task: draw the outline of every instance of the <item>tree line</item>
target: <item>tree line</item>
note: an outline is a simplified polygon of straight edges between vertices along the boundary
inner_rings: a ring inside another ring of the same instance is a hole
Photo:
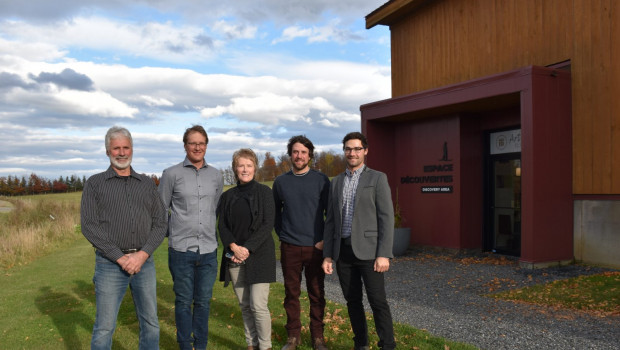
[[[0,195],[9,196],[14,196],[53,193],[60,193],[82,191],[86,180],[86,176],[80,177],[73,175],[65,177],[61,176],[57,179],[51,180],[44,178],[32,173],[28,178],[9,175],[8,177],[0,177]],[[264,155],[258,155],[259,161],[259,167],[254,178],[258,181],[273,181],[278,176],[287,172],[291,169],[290,157],[286,153],[276,157],[267,151]],[[325,152],[314,152],[314,158],[311,163],[311,168],[322,172],[330,178],[344,171],[346,164],[346,160],[343,154],[337,154],[332,151]],[[225,184],[235,184],[235,179],[233,170],[231,166],[221,170]],[[151,177],[158,186],[159,183],[159,177],[155,175],[151,175]]]
[[[85,175],[81,178],[75,175],[65,177],[61,176],[57,179],[51,180],[44,178],[33,173],[27,178],[24,176],[20,177],[16,176],[0,177],[0,195],[9,196],[30,195],[35,194],[58,193],[82,191],[86,179]]]
[[[257,155],[259,159],[259,168],[255,175],[255,179],[260,182],[267,181],[273,181],[278,176],[291,170],[291,166],[290,157],[284,153],[276,157],[271,152],[267,152],[263,155]],[[310,166],[311,168],[322,172],[329,177],[335,176],[344,171],[346,164],[346,160],[343,154],[337,154],[332,151],[320,152],[315,151]],[[234,172],[231,165],[222,171],[225,184],[235,184]]]

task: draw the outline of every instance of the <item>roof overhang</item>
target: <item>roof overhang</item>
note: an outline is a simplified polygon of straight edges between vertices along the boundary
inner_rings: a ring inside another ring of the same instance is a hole
[[[456,113],[472,113],[520,106],[520,92],[530,88],[532,76],[569,76],[570,72],[565,72],[550,68],[531,66],[465,82],[366,104],[360,107],[363,122],[372,120],[386,122],[394,122],[441,116]]]
[[[366,16],[366,29],[369,29],[377,25],[384,25],[388,26],[396,21],[403,16],[417,10],[425,5],[438,0],[391,0],[386,3]]]

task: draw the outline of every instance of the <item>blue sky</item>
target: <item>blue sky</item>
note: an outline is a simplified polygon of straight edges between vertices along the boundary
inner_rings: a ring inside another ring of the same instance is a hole
[[[260,154],[270,152],[276,156],[285,153],[287,138],[299,134],[306,134],[320,151],[339,150],[342,137],[349,131],[360,130],[359,105],[391,97],[389,29],[381,25],[366,31],[364,17],[383,4],[385,0],[265,0],[204,1],[192,0],[39,0],[19,1],[0,1],[0,177],[9,175],[26,176],[32,173],[51,179],[68,175],[88,176],[106,169],[109,163],[102,138],[112,124],[127,127],[134,136],[134,169],[139,172],[160,175],[162,170],[181,161],[184,156],[182,137],[184,129],[194,124],[204,125],[210,140],[206,157],[207,162],[221,169],[228,167],[234,150],[248,146]]]

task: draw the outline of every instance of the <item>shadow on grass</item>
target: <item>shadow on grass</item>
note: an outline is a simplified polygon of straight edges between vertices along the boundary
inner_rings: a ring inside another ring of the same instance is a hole
[[[137,317],[130,288],[128,288],[121,304],[118,315],[117,324],[117,328],[122,326],[134,333],[137,339],[139,339],[140,332],[139,321]],[[159,300],[159,294],[158,296],[158,319],[160,327],[160,335],[159,344],[161,349],[173,349],[178,347],[176,340],[176,334],[171,334],[164,325],[166,324],[168,319],[174,320],[174,311],[167,308],[163,307]],[[117,342],[114,342],[112,349],[117,349]],[[157,289],[158,293],[160,290],[158,287]]]
[[[96,310],[96,299],[95,294],[94,285],[91,281],[90,283],[83,280],[73,280],[74,286],[73,291],[76,295],[80,296],[81,300],[86,301],[90,304],[90,308]],[[112,348],[115,349],[125,349],[121,342],[113,339]],[[94,324],[94,319],[90,319],[88,329],[91,334]],[[86,344],[85,349],[90,349],[90,344]],[[78,349],[76,348],[67,347],[67,349]]]
[[[216,345],[218,349],[239,349],[246,348],[243,320],[241,316],[241,311],[238,304],[237,299],[230,287],[221,293],[219,298],[211,300],[210,318],[216,318],[220,322],[210,322],[209,333],[209,343]]]
[[[92,318],[83,312],[83,308],[82,301],[71,294],[53,291],[50,286],[43,286],[39,288],[39,293],[35,300],[35,304],[42,314],[49,316],[58,330],[63,340],[63,343],[66,349],[85,349],[89,348],[89,344],[82,344],[80,337],[77,333],[78,329],[82,328],[88,331],[92,330],[93,322]]]
[[[78,330],[82,329],[91,334],[95,319],[85,310],[89,309],[96,309],[96,300],[93,284],[82,280],[74,280],[73,294],[54,291],[50,286],[40,287],[38,295],[35,300],[35,304],[42,314],[49,316],[62,337],[65,349],[90,349],[90,337],[86,339],[78,334]],[[129,330],[136,335],[136,339],[139,339],[139,323],[136,316],[132,298],[128,290],[122,302],[117,321],[117,328],[122,326]],[[161,331],[160,336],[160,344],[166,344],[165,348],[172,348],[168,345],[172,344],[176,347],[176,339],[168,332]],[[122,342],[114,338],[112,348],[122,350],[126,349]],[[157,313],[166,312],[168,309],[159,309]],[[172,311],[172,319],[174,322],[174,316]]]

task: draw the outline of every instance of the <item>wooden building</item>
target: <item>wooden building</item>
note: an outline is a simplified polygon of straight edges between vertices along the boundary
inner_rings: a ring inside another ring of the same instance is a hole
[[[620,172],[620,0],[391,0],[365,17],[367,27],[385,25],[390,27],[392,64],[392,98],[361,106],[363,132],[371,145],[367,164],[387,173],[393,191],[398,190],[402,215],[412,230],[411,243],[457,249],[480,249],[519,256],[523,265],[532,267],[577,261],[620,267]]]

